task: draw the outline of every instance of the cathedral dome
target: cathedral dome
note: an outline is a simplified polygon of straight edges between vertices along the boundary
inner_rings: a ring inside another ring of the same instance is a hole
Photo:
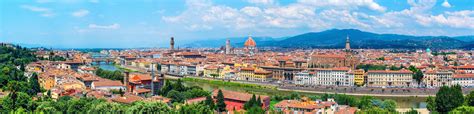
[[[245,47],[256,47],[256,42],[252,39],[253,38],[249,36],[245,43],[244,44]]]

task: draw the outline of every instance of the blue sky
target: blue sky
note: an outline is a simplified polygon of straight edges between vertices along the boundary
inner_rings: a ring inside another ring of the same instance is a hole
[[[163,0],[0,0],[0,41],[24,44],[30,44],[61,48],[117,48],[140,47],[167,47],[170,37],[175,37],[177,45],[183,44],[198,40],[247,36],[264,36],[277,37],[292,36],[308,32],[316,32],[336,28],[342,29],[350,28],[379,33],[390,33],[414,35],[457,36],[474,34],[474,0],[279,0]]]

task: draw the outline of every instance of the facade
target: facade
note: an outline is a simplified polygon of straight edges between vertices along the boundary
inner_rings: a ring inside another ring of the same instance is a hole
[[[353,70],[354,76],[354,81],[357,86],[363,86],[365,83],[366,78],[365,73],[365,71],[361,69],[357,70]]]
[[[461,86],[462,87],[474,87],[474,74],[454,74],[452,82],[452,85],[456,85],[457,84]]]
[[[316,85],[331,86],[353,86],[354,75],[348,74],[350,69],[346,67],[341,67],[339,68],[320,69],[317,69],[316,72]]]
[[[451,82],[453,77],[453,73],[449,71],[428,71],[424,73],[423,82],[423,84],[430,88],[436,87],[449,86],[451,85]]]
[[[119,81],[104,80],[102,81],[98,81],[92,82],[91,87],[91,89],[96,90],[104,90],[108,91],[113,90],[125,90],[125,88],[121,82]]]
[[[225,54],[231,54],[231,48],[230,41],[228,38],[226,41],[225,52]]]
[[[412,76],[413,73],[412,72],[408,70],[403,69],[398,71],[384,70],[369,70],[367,73],[367,86],[370,87],[410,87],[413,81]]]
[[[321,101],[319,100],[313,101],[306,97],[304,97],[299,100],[284,100],[274,105],[275,109],[282,112],[286,114],[353,114],[357,111],[357,107],[351,107],[344,105],[339,105],[332,99],[328,99],[328,101]]]
[[[314,72],[303,71],[303,72],[296,73],[295,77],[294,82],[296,85],[300,85],[304,86],[315,85],[316,81],[315,74]]]
[[[245,103],[251,99],[253,95],[252,94],[244,93],[233,91],[222,90],[222,92],[224,96],[224,101],[226,105],[226,108],[228,111],[239,110],[243,109]],[[264,110],[268,109],[270,104],[270,100],[271,100],[269,96],[259,95],[258,95],[255,97],[260,97],[262,103],[262,107]],[[216,91],[213,91],[212,96],[215,100],[217,98],[218,90],[214,90]]]

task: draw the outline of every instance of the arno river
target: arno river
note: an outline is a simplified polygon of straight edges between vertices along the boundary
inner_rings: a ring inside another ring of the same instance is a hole
[[[206,83],[185,81],[184,85],[191,86],[197,86],[201,87],[206,90],[211,91],[217,89],[221,89],[235,91],[245,92],[258,94],[271,95],[288,95],[292,93],[293,92],[276,90],[261,89],[245,88],[230,86],[223,86],[219,85],[219,86]],[[398,108],[426,108],[425,98],[421,97],[384,97],[378,96],[375,98],[384,99],[391,99],[396,101],[397,103]],[[102,63],[98,65],[98,66],[103,69],[108,70],[117,70],[119,69],[114,66],[115,65]],[[322,94],[312,93],[299,93],[302,95],[320,95]],[[360,96],[355,96],[358,97],[362,97]]]

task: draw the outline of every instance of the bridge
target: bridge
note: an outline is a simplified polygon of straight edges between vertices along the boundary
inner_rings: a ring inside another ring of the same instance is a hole
[[[105,64],[109,64],[113,62],[114,62],[115,58],[112,57],[106,54],[94,53],[92,53],[91,56],[92,60],[91,63],[94,63],[99,64],[103,62],[107,63]]]

